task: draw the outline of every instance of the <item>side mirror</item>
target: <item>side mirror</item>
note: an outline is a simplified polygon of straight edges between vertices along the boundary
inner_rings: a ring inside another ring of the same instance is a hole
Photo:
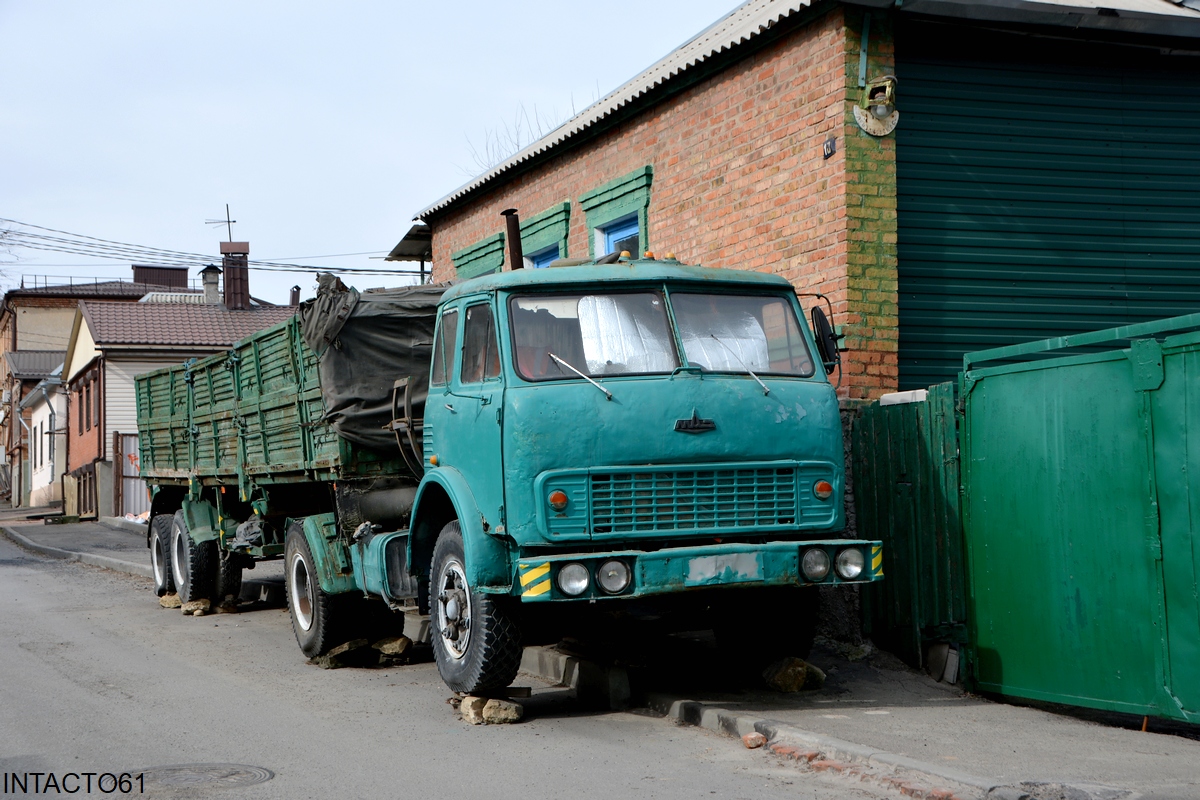
[[[838,349],[838,342],[839,336],[835,333],[829,320],[820,308],[814,306],[810,313],[812,324],[817,346],[826,374],[831,374],[840,364],[840,353]]]

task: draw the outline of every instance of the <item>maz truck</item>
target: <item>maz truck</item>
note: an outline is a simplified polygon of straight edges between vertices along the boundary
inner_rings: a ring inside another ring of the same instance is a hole
[[[291,621],[300,649],[311,658],[343,642],[368,606],[428,614],[434,658],[446,685],[464,694],[497,691],[516,678],[523,644],[551,640],[585,622],[604,622],[612,631],[650,620],[682,630],[715,629],[722,641],[804,656],[812,642],[818,586],[868,582],[882,578],[881,542],[843,539],[843,440],[835,390],[827,378],[838,356],[826,314],[813,305],[814,337],[791,284],[772,274],[687,266],[649,255],[495,273],[450,285],[356,291],[328,274],[295,318],[250,337],[223,353],[137,378],[142,473],[153,493],[149,538],[157,593],[177,591],[183,600],[237,596],[243,569],[262,559],[283,559]]]

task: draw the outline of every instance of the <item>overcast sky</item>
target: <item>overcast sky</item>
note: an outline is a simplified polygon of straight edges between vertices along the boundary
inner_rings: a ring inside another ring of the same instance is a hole
[[[736,6],[736,0],[610,0],[598,3],[536,2],[174,2],[0,0],[0,68],[4,97],[0,112],[0,217],[105,239],[195,253],[216,253],[226,230],[204,224],[231,206],[234,240],[251,242],[251,259],[280,261],[348,253],[386,254],[409,228],[413,214],[479,173],[474,156],[520,112],[558,123],[616,87]],[[25,275],[130,277],[130,264],[18,248],[3,268],[5,289]],[[283,303],[292,284],[312,295],[313,274],[283,274],[251,272],[252,294]],[[357,267],[384,266],[366,254],[302,260],[303,264]],[[360,275],[352,280],[359,287],[395,284],[396,279]]]

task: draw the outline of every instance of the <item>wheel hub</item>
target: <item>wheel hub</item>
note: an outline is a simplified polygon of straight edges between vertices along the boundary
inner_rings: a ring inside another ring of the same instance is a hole
[[[471,609],[470,593],[462,563],[452,558],[444,564],[438,576],[437,591],[437,627],[448,652],[455,660],[465,657],[470,641]]]

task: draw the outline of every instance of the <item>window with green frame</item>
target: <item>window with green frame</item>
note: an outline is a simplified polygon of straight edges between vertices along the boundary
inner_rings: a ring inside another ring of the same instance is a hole
[[[648,221],[647,216],[654,167],[647,165],[583,195],[579,201],[584,212],[589,233],[589,256],[595,258],[611,252],[610,248],[620,244],[624,250],[630,242],[638,252],[630,251],[635,257],[648,248]],[[636,220],[636,233],[632,227]]]
[[[567,257],[567,241],[569,229],[570,205],[569,201],[564,201],[534,216],[521,221],[521,237],[522,249],[527,267],[536,268],[547,266],[553,260]]]
[[[453,254],[451,258],[455,266],[458,278],[467,279],[500,271],[504,262],[504,233],[499,233],[478,242]]]

